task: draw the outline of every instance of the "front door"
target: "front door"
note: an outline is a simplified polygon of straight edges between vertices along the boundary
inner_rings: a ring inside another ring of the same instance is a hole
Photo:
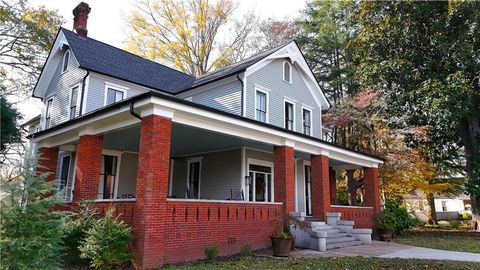
[[[305,208],[306,214],[307,216],[311,216],[311,166],[307,165],[304,166],[305,186]]]

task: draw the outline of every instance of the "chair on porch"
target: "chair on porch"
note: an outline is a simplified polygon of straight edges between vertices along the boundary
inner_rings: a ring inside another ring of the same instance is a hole
[[[244,197],[243,190],[241,189],[231,189],[231,195],[230,200],[239,201],[244,201]]]

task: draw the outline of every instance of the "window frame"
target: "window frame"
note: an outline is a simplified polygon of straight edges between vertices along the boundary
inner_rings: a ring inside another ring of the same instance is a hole
[[[123,92],[123,100],[127,98],[128,98],[128,92],[129,88],[124,86],[108,82],[105,82],[104,97],[104,106],[110,105],[116,103],[120,101],[115,101],[114,103],[108,104],[108,90],[111,89],[116,91]]]
[[[62,172],[65,164],[64,163],[64,158],[69,158],[69,162],[67,170],[67,177],[65,180],[65,184],[64,188],[65,190],[68,186],[68,181],[70,173],[70,169],[72,164],[72,154],[70,153],[66,154],[64,154],[59,156],[60,160],[60,164],[59,173],[57,181],[56,190],[57,193],[61,191],[62,190],[58,188],[61,186],[61,182]],[[66,201],[67,193],[68,192],[65,192],[65,198],[64,198]]]
[[[283,71],[282,73],[283,81],[288,83],[291,84],[292,84],[292,64],[287,60],[285,60],[282,65],[282,71]],[[289,80],[286,80],[285,75],[286,75],[285,70],[285,66],[288,65],[289,69]]]
[[[77,115],[78,111],[78,95],[81,88],[80,89],[80,84],[73,85],[75,86],[70,87],[69,100],[69,120],[75,119]],[[77,89],[77,99],[75,102],[75,113],[72,119],[72,101],[73,91],[76,87]]]
[[[47,98],[45,102],[44,122],[44,129],[47,129],[51,127],[51,113],[53,105],[54,99],[54,97],[49,97],[51,98]],[[48,105],[51,100],[51,104],[50,106]]]
[[[302,105],[302,134],[308,135],[312,136],[313,132],[313,109],[308,107],[304,105]],[[310,113],[310,125],[309,127],[310,131],[309,133],[305,133],[305,123],[303,115],[304,111],[309,111]]]
[[[102,151],[102,163],[104,159],[104,156],[113,156],[117,157],[117,161],[115,174],[115,182],[113,188],[113,198],[108,199],[104,199],[103,197],[104,183],[101,184],[101,178],[103,171],[100,170],[99,174],[98,175],[99,183],[97,191],[97,193],[95,201],[113,201],[120,200],[124,201],[126,199],[117,199],[118,193],[118,186],[120,178],[120,173],[121,163],[122,153],[121,151],[104,149]],[[102,196],[101,198],[99,197],[100,193],[100,189],[102,192]],[[135,197],[134,201],[136,199],[136,195]],[[102,180],[105,181],[105,179]]]
[[[257,87],[255,87],[255,98],[254,102],[255,102],[254,112],[255,120],[265,123],[269,123],[269,91],[264,90]],[[258,112],[257,105],[257,93],[259,92],[265,94],[266,98],[265,107],[265,122],[259,120],[257,116],[257,110]]]
[[[246,176],[250,176],[251,171],[250,169],[250,165],[255,165],[265,167],[269,167],[271,170],[271,172],[265,174],[270,174],[271,178],[270,192],[271,196],[271,201],[267,201],[268,195],[268,190],[264,191],[267,195],[266,197],[266,201],[261,203],[275,203],[275,188],[274,190],[275,182],[274,166],[273,162],[269,161],[262,160],[250,158],[247,158],[247,166],[246,168],[247,172]],[[245,201],[252,202],[257,202],[256,199],[255,192],[253,192],[252,196],[252,200],[250,200],[250,183],[245,182]],[[254,184],[255,179],[251,179],[252,184]]]
[[[70,54],[71,54],[69,49],[67,49],[64,53],[62,61],[62,74],[68,71],[69,68],[67,67],[69,66]],[[66,57],[67,55],[68,53],[68,57]],[[66,67],[65,65],[66,62]]]
[[[189,187],[190,173],[190,165],[193,163],[199,163],[199,172],[198,187],[197,198],[195,199],[200,199],[201,197],[201,182],[202,176],[201,178],[202,170],[202,161],[203,157],[194,157],[196,158],[191,158],[187,159],[187,166],[186,183],[186,187]],[[187,196],[187,194],[184,195]]]
[[[288,130],[295,131],[296,131],[296,102],[290,99],[286,98],[284,98],[283,109],[283,118],[284,128]],[[292,120],[292,129],[288,129],[287,124],[286,105],[287,103],[291,105],[292,105],[292,115],[293,119]]]

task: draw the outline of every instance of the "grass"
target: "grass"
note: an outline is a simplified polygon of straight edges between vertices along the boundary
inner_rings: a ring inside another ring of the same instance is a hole
[[[330,269],[334,270],[347,269],[353,269],[357,270],[366,269],[400,269],[404,270],[411,269],[475,269],[480,269],[480,263],[445,261],[424,260],[412,259],[391,259],[375,258],[353,257],[317,258],[298,258],[278,259],[272,258],[251,256],[214,263],[209,263],[203,262],[195,264],[178,266],[168,266],[164,269],[204,270],[211,269],[233,269],[237,270],[244,269]]]
[[[480,253],[480,233],[455,231],[414,231],[405,236],[396,238],[394,241],[398,243],[422,247],[454,251]]]

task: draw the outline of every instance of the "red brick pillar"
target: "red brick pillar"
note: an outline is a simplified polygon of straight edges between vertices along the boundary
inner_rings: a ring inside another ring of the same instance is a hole
[[[330,189],[329,184],[330,180],[329,175],[329,163],[328,156],[322,155],[311,155],[311,171],[312,207],[312,213],[313,217],[322,220],[326,220],[326,213],[330,211]]]
[[[294,154],[294,148],[289,146],[274,146],[274,198],[275,202],[283,202],[283,209],[285,213],[289,213],[295,211],[295,172],[294,167],[295,163]]]
[[[38,165],[36,169],[36,171],[40,174],[45,174],[45,180],[48,181],[54,181],[56,176],[57,163],[58,157],[58,148],[49,148],[43,147],[38,149],[39,156]]]
[[[103,135],[84,135],[79,137],[79,142],[77,152],[77,156],[73,200],[76,202],[84,200],[92,200],[97,198],[100,175],[103,144]]]
[[[336,204],[336,172],[331,166],[329,170],[330,188],[330,197],[331,203],[332,205]]]
[[[166,203],[168,192],[171,128],[172,124],[171,119],[155,115],[143,117],[141,125],[140,145],[136,187],[136,206],[134,216],[134,237],[133,250],[135,257],[135,266],[139,269],[149,269],[159,267],[163,265],[165,253],[164,246],[164,224],[166,220]]]
[[[376,213],[380,211],[380,196],[379,191],[378,172],[378,168],[374,168],[364,167],[365,186],[365,205],[368,206],[373,207],[374,212]]]

